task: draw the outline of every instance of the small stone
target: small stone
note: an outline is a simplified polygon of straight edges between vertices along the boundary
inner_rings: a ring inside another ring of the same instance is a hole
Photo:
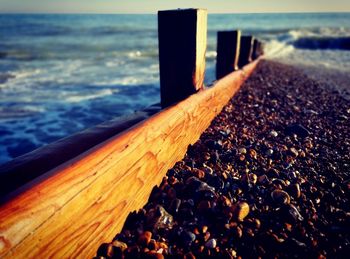
[[[249,214],[250,209],[248,203],[244,202],[239,202],[231,207],[231,210],[233,215],[233,219],[239,221],[243,221],[245,217]]]
[[[222,206],[229,207],[233,204],[231,204],[231,200],[227,197],[225,195],[222,195],[222,197],[221,195],[219,199],[221,203],[222,204],[224,205]]]
[[[277,137],[278,135],[279,134],[275,131],[273,129],[270,133],[271,136],[273,137]]]
[[[204,238],[203,238],[205,242],[208,241],[211,235],[209,231],[208,231],[204,234]]]
[[[112,245],[116,248],[120,249],[122,252],[128,248],[127,244],[123,242],[116,240],[115,239],[112,243]]]
[[[257,159],[257,153],[254,149],[250,149],[249,152],[249,156],[254,159]]]
[[[195,168],[192,170],[193,175],[198,178],[201,179],[205,177],[205,172],[202,170]]]
[[[254,173],[250,173],[248,174],[244,174],[241,179],[242,181],[243,182],[247,184],[255,184],[257,181],[257,177]]]
[[[300,185],[298,184],[291,184],[293,185],[289,185],[287,189],[288,193],[294,198],[296,198],[294,199],[300,198],[301,194]]]
[[[147,247],[152,237],[152,232],[148,231],[143,232],[141,235],[140,235],[138,240],[138,244],[146,247],[146,245]]]
[[[205,247],[209,248],[210,249],[214,249],[216,247],[217,243],[216,239],[212,238],[213,239],[210,239],[206,242]]]
[[[207,174],[212,175],[214,171],[213,170],[211,167],[207,166],[206,166],[202,168],[202,172],[203,171]]]
[[[274,152],[273,149],[268,149],[266,152],[267,157],[268,156],[272,156]]]
[[[191,245],[194,240],[195,242],[196,237],[197,236],[193,233],[189,231],[182,231],[180,235],[181,241],[182,242],[184,246],[189,246]]]
[[[289,149],[290,154],[294,157],[298,157],[299,154],[297,150],[293,147]]]
[[[155,229],[172,228],[173,224],[174,224],[173,220],[173,216],[168,213],[162,206],[158,205],[157,204],[156,208],[152,209],[148,212],[147,220],[147,224]]]
[[[113,245],[109,243],[104,243],[102,244],[101,244],[97,251],[97,256],[108,257],[106,258],[112,257],[114,256],[114,252]]]
[[[153,239],[151,239],[148,245],[148,248],[151,250],[156,250],[157,248],[157,242]]]
[[[231,248],[227,250],[228,255],[232,258],[236,258],[237,256],[237,252]]]
[[[247,152],[246,148],[242,147],[244,148],[239,148],[238,150],[239,154],[245,155]]]
[[[248,175],[250,183],[255,184],[256,184],[257,180],[257,175],[253,173],[251,173]]]
[[[277,190],[279,189],[275,190],[271,193],[271,197],[276,204],[278,205],[289,204],[290,202],[290,197],[288,193],[282,190]]]
[[[294,205],[290,204],[286,205],[281,209],[281,211],[283,216],[286,222],[293,223],[295,223],[299,221],[303,221],[304,218],[302,216],[298,210]]]
[[[267,176],[267,175],[264,174],[264,175],[259,176],[257,181],[258,181],[259,184],[264,184],[269,182],[269,180]]]
[[[208,226],[204,225],[203,227],[202,225],[202,233],[205,234],[208,230]]]

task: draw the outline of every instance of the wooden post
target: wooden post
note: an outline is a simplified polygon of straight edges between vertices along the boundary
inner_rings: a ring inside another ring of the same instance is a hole
[[[253,42],[254,38],[253,36],[242,36],[241,39],[241,45],[239,59],[239,67],[241,68],[252,61]]]
[[[253,48],[252,59],[255,60],[259,57],[258,49],[259,43],[260,42],[256,39],[254,39],[253,44]]]
[[[207,11],[203,9],[182,9],[177,10],[158,11],[158,28],[159,50],[160,79],[161,95],[161,104],[163,108],[182,100],[201,89],[203,86],[205,67],[205,57],[207,38]]]
[[[260,41],[256,39],[254,39],[253,50],[253,57],[252,55],[253,60],[255,60],[260,57],[260,56],[264,54],[263,53],[262,45],[261,41]]]
[[[238,62],[240,50],[241,30],[237,30],[235,31],[219,31],[217,35],[217,50],[216,73],[216,78],[219,79],[236,70],[238,70]]]
[[[258,47],[257,48],[258,56],[262,56],[264,53],[263,47],[263,43],[260,41],[258,41]]]

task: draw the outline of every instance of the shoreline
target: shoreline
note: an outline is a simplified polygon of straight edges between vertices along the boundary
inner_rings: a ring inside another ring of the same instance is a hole
[[[121,258],[122,254],[128,259],[146,255],[150,258],[177,257],[195,258],[199,256],[222,256],[226,258],[287,257],[305,257],[318,258],[346,256],[350,248],[349,240],[350,210],[349,206],[350,188],[350,135],[348,120],[350,116],[350,102],[338,92],[328,88],[325,82],[313,80],[297,68],[272,61],[262,60],[252,75],[202,135],[199,141],[189,148],[185,157],[170,170],[160,186],[154,188],[147,204],[137,213],[130,214],[121,233],[111,243],[102,244],[97,252],[98,256]]]
[[[326,89],[337,91],[339,95],[340,95],[349,101],[350,99],[350,76],[346,69],[339,67],[327,67],[323,65],[319,64],[312,64],[296,63],[290,60],[282,58],[272,58],[271,61],[278,62],[289,66],[293,66],[297,70],[312,80],[319,83],[320,86]]]

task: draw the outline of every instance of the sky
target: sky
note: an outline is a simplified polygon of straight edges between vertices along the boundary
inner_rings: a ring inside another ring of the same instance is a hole
[[[123,0],[125,1],[117,0],[0,0],[0,12],[3,13],[155,13],[159,10],[182,8],[203,8],[207,9],[209,13],[254,13],[277,12],[350,12],[350,0],[257,0]]]

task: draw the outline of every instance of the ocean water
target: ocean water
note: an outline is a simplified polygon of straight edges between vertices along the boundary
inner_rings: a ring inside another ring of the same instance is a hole
[[[0,17],[0,164],[56,140],[120,115],[126,114],[159,101],[159,91],[157,21],[157,15],[2,15]],[[266,56],[272,58],[295,64],[311,65],[321,68],[335,68],[344,72],[350,72],[350,13],[342,13],[332,14],[211,14],[208,18],[208,37],[206,83],[210,84],[214,80],[216,49],[216,31],[221,30],[241,29],[244,34],[253,34],[265,43]]]

